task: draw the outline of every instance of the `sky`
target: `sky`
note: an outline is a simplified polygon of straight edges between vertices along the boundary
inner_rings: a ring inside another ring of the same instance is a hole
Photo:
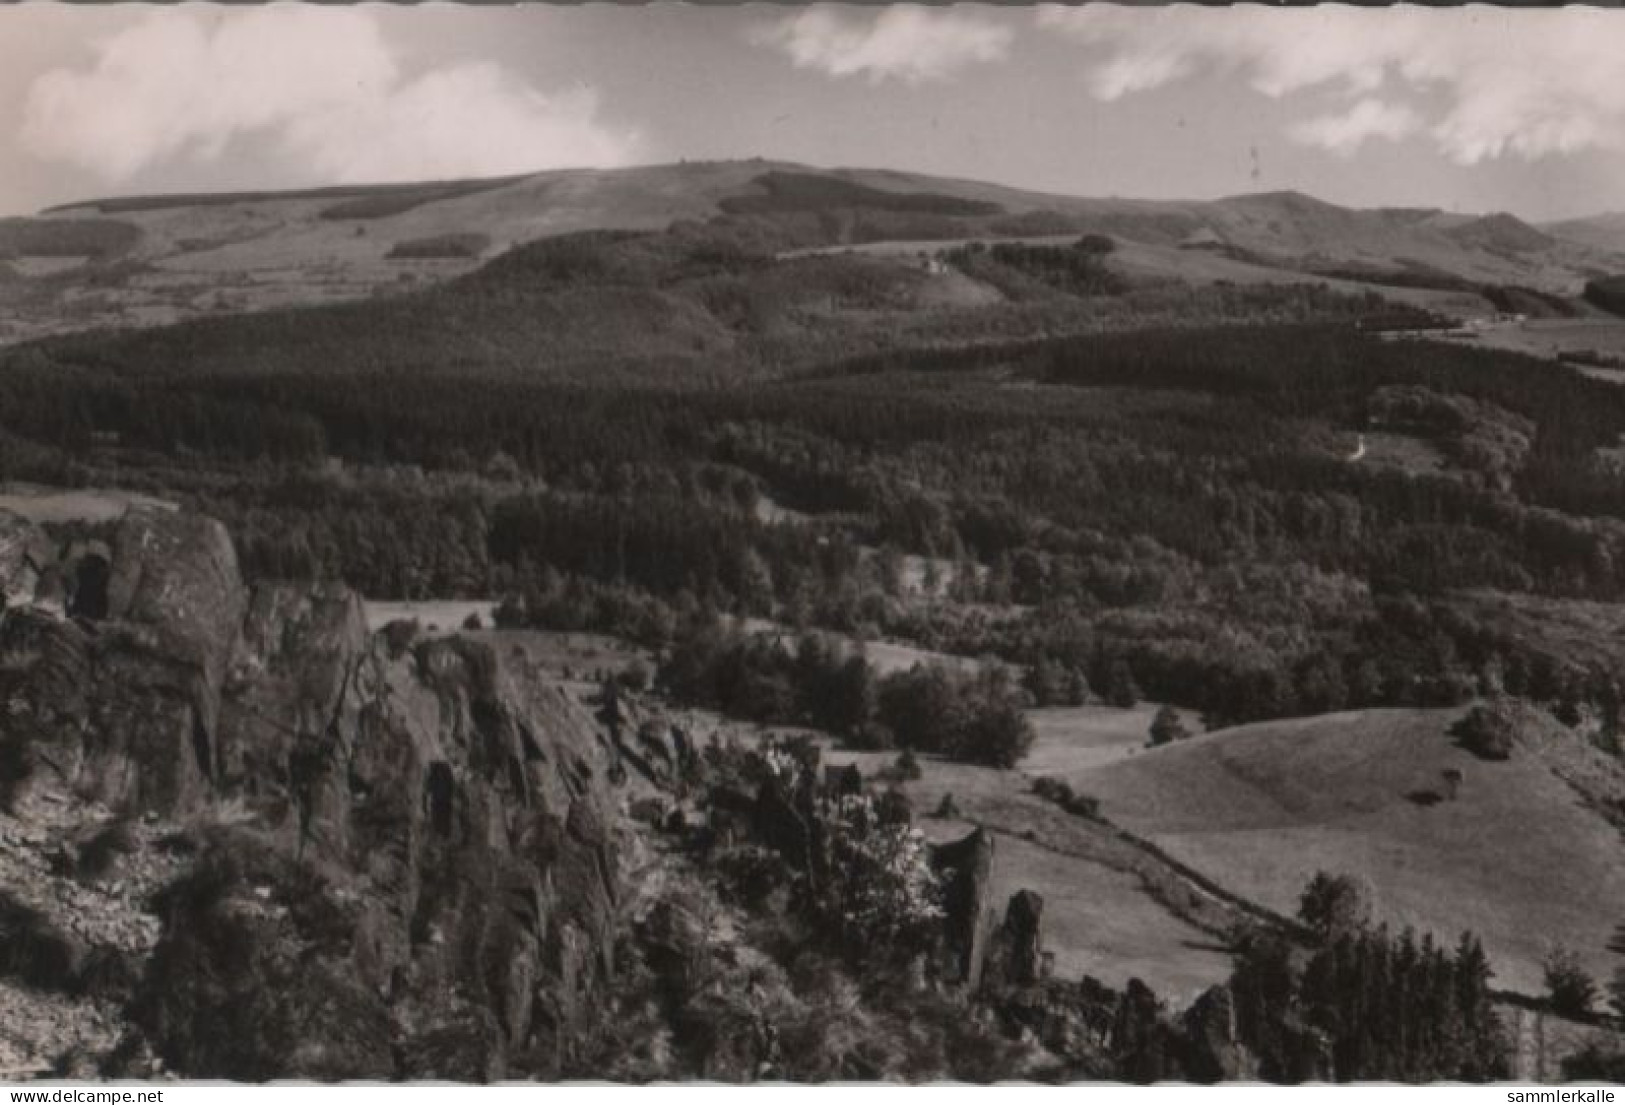
[[[558,168],[760,156],[819,165],[901,168],[1076,195],[1190,199],[1292,188],[1352,206],[1421,206],[1549,219],[1625,209],[1625,10],[1456,8],[1066,7],[767,5],[544,6],[64,5],[31,2],[0,6],[0,215],[97,196],[451,178]]]

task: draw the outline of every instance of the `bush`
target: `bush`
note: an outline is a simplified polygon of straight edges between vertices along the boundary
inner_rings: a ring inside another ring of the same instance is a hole
[[[26,985],[47,991],[72,993],[76,988],[82,950],[71,938],[63,934],[43,913],[7,892],[0,891],[0,976],[12,977]]]
[[[1119,708],[1131,708],[1139,703],[1141,692],[1132,670],[1125,660],[1117,659],[1110,666],[1105,696],[1109,705]]]
[[[478,631],[484,628],[482,620],[480,616],[477,612],[471,612],[464,620],[462,624],[463,629],[469,631]]]
[[[31,734],[25,731],[22,725],[8,727],[15,731],[0,732],[0,810],[11,812],[36,767],[36,759]]]
[[[746,844],[723,849],[714,855],[714,864],[730,894],[747,906],[757,906],[782,887],[788,885],[792,874],[779,852],[771,848],[755,844]]]
[[[1515,741],[1518,726],[1516,706],[1509,700],[1503,699],[1491,703],[1475,706],[1451,730],[1463,746],[1481,759],[1503,761],[1510,758]]]
[[[1583,1017],[1590,1014],[1592,1005],[1597,995],[1597,986],[1584,970],[1576,952],[1562,947],[1552,949],[1543,961],[1544,980],[1552,1008],[1558,1013],[1567,1016]]]
[[[526,612],[524,607],[517,597],[511,595],[504,598],[493,613],[493,622],[496,627],[506,629],[523,627],[526,623]]]
[[[1329,942],[1364,928],[1370,920],[1371,906],[1369,890],[1362,882],[1346,875],[1330,875],[1325,872],[1317,872],[1301,895],[1298,918],[1323,941]]]
[[[853,749],[871,751],[886,751],[896,747],[896,738],[888,727],[878,722],[869,721],[861,724],[852,730],[847,742]]]
[[[109,822],[102,826],[78,847],[74,868],[75,875],[82,879],[94,880],[106,874],[119,856],[128,854],[136,848],[137,842],[134,829],[130,821],[121,818]]]
[[[889,949],[922,947],[943,918],[941,882],[930,864],[930,851],[919,832],[907,822],[883,817],[874,800],[867,796],[843,798],[826,824],[832,868],[831,898],[825,904],[827,918],[838,927],[848,947],[868,955]]]
[[[640,660],[635,660],[616,675],[616,680],[623,688],[635,692],[641,692],[647,689],[651,681],[651,675],[648,666]]]
[[[1035,780],[1032,788],[1035,794],[1049,801],[1062,805],[1074,795],[1071,786],[1065,781],[1052,776],[1044,776]]]
[[[1603,1082],[1616,1083],[1625,1082],[1625,1051],[1609,1048],[1594,1041],[1562,1061],[1562,1080],[1566,1082]]]
[[[1618,967],[1608,985],[1608,1003],[1615,1016],[1625,1022],[1625,967]]]
[[[894,764],[893,770],[896,777],[902,781],[910,781],[917,780],[921,777],[922,771],[914,752],[910,749],[905,749],[898,757]]]
[[[1100,820],[1099,800],[1092,796],[1077,793],[1065,780],[1050,776],[1044,776],[1034,781],[1033,790],[1038,796],[1059,806],[1068,813],[1094,820]]]
[[[451,233],[403,241],[395,245],[386,255],[387,259],[408,260],[459,259],[477,259],[490,245],[490,237],[481,233]]]
[[[1179,712],[1172,707],[1165,705],[1157,711],[1150,728],[1150,743],[1154,746],[1160,746],[1188,738],[1191,734],[1184,724]]]
[[[1610,276],[1587,281],[1583,294],[1587,301],[1604,310],[1617,315],[1625,315],[1625,276]]]
[[[417,619],[397,619],[387,624],[382,631],[387,650],[392,659],[399,659],[412,646],[421,631],[421,626]]]

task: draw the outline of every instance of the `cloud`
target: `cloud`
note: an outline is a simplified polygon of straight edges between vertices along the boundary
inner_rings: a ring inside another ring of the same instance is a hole
[[[620,165],[635,156],[638,138],[602,124],[591,92],[545,94],[498,65],[480,62],[448,65],[410,74],[369,13],[356,9],[272,5],[264,8],[210,12],[167,8],[96,43],[91,65],[46,71],[28,87],[20,138],[26,148],[41,158],[74,164],[116,182],[168,160],[217,160],[233,142],[258,140],[312,178],[349,183],[505,173],[575,164]]]
[[[912,85],[945,79],[970,65],[1000,61],[1008,55],[1012,30],[985,17],[958,9],[924,8],[912,5],[888,6],[877,14],[841,10],[825,5],[815,5],[759,29],[751,36],[757,44],[775,47],[787,54],[798,68],[814,69],[836,78],[862,75],[875,85],[891,78]]]
[[[1374,138],[1397,141],[1408,137],[1424,127],[1420,114],[1405,105],[1387,103],[1373,98],[1359,100],[1346,112],[1320,116],[1297,124],[1288,133],[1293,139],[1307,145],[1317,146],[1346,157],[1356,152],[1365,142]]]
[[[1312,90],[1347,102],[1345,111],[1304,121],[1288,132],[1299,141],[1346,153],[1372,138],[1398,140],[1422,134],[1445,155],[1463,165],[1511,155],[1527,159],[1625,145],[1625,23],[1606,12],[1576,8],[1538,11],[1461,8],[1190,8],[1153,10],[1095,6],[1069,8],[1047,5],[1039,10],[1038,23],[1085,45],[1090,56],[1086,80],[1095,97],[1109,101],[1210,72],[1242,79],[1261,94],[1278,98]]]

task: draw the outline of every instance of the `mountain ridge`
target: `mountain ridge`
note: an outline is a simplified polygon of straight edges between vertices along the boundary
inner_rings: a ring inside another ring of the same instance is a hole
[[[446,281],[520,245],[584,231],[661,231],[689,223],[733,222],[776,250],[840,248],[888,242],[945,248],[956,241],[1076,237],[1091,234],[1162,251],[1198,244],[1279,273],[1281,282],[1348,276],[1380,286],[1385,273],[1412,287],[1423,278],[1447,278],[1453,286],[1514,286],[1575,298],[1588,280],[1625,270],[1625,230],[1594,245],[1569,224],[1534,225],[1506,212],[1461,216],[1430,208],[1351,208],[1288,189],[1193,201],[1078,197],[885,168],[817,168],[784,160],[688,161],[618,169],[564,169],[494,178],[262,191],[114,197],[58,205],[33,218],[0,220],[0,303],[11,317],[0,326],[0,343],[90,327],[157,325],[201,316],[376,297]],[[1202,279],[1175,255],[1162,261],[1165,276],[1188,281]]]

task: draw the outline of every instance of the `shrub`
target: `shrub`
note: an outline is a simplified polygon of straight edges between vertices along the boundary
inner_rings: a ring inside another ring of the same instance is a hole
[[[1063,807],[1070,813],[1093,820],[1100,820],[1099,800],[1094,796],[1074,793],[1068,802],[1064,803]]]
[[[1568,1082],[1581,1082],[1586,1081],[1620,1083],[1625,1081],[1625,1051],[1610,1048],[1593,1041],[1574,1054],[1565,1058],[1562,1063],[1562,1080]]]
[[[848,738],[849,745],[854,749],[872,751],[885,751],[896,747],[896,739],[889,727],[875,721],[867,721],[853,729]]]
[[[1597,994],[1597,987],[1583,968],[1576,952],[1560,947],[1551,950],[1543,961],[1544,980],[1552,1008],[1560,1014],[1567,1016],[1588,1016]]]
[[[1451,730],[1463,746],[1481,759],[1503,761],[1510,758],[1517,734],[1517,712],[1515,704],[1504,698],[1494,702],[1475,706]]]
[[[640,660],[635,660],[616,675],[616,680],[622,687],[634,692],[641,692],[647,689],[651,681],[651,676],[648,666]]]
[[[31,734],[21,725],[7,727],[14,731],[0,732],[0,809],[10,812],[22,793],[24,786],[31,777],[36,767],[36,758]]]
[[[511,595],[504,598],[493,612],[493,624],[499,628],[520,628],[526,624],[526,612],[524,607],[517,597]]]
[[[1120,708],[1131,708],[1137,704],[1141,696],[1141,691],[1132,670],[1126,661],[1119,658],[1112,663],[1109,669],[1105,698],[1110,705]]]
[[[490,237],[481,233],[449,233],[440,235],[408,240],[397,243],[386,255],[388,259],[409,260],[457,259],[477,259],[490,245]]]
[[[117,858],[133,851],[137,843],[133,826],[130,821],[121,818],[108,822],[96,831],[77,848],[74,871],[79,878],[93,880],[99,878],[110,870]]]
[[[399,659],[413,644],[421,631],[421,624],[415,619],[397,619],[387,624],[382,631],[387,649],[392,659]]]
[[[1165,705],[1158,710],[1150,727],[1150,743],[1154,746],[1160,746],[1188,738],[1191,734],[1184,724],[1179,712],[1171,706]]]
[[[75,989],[82,951],[71,939],[58,930],[48,917],[32,906],[4,891],[0,891],[0,976],[13,977],[26,985],[49,991],[71,992]]]
[[[922,771],[914,752],[910,749],[905,749],[898,757],[894,764],[893,771],[897,778],[902,781],[912,781],[921,778]]]
[[[1065,780],[1050,776],[1044,776],[1034,781],[1033,790],[1035,794],[1059,806],[1068,813],[1094,820],[1100,820],[1099,800],[1092,796],[1077,793]]]
[[[842,799],[826,823],[833,874],[832,898],[826,905],[849,947],[866,952],[889,948],[918,946],[928,939],[943,916],[941,884],[929,861],[929,850],[920,833],[907,822],[882,818],[873,800],[866,795]]]
[[[1298,913],[1298,918],[1321,939],[1329,942],[1364,928],[1370,920],[1371,904],[1368,888],[1359,881],[1347,875],[1330,875],[1325,872],[1317,872],[1301,895]]]
[[[1034,781],[1032,789],[1034,793],[1048,801],[1058,804],[1063,804],[1072,798],[1073,792],[1070,784],[1058,778],[1051,776],[1043,776]]]
[[[482,620],[480,616],[477,612],[471,612],[464,620],[462,624],[463,629],[469,631],[478,631],[484,628]]]
[[[1594,305],[1616,315],[1625,315],[1625,276],[1609,276],[1588,281],[1584,288],[1584,298]]]
[[[759,905],[777,890],[790,882],[791,872],[780,853],[774,849],[755,844],[745,844],[723,849],[715,854],[714,863],[728,890],[738,900],[749,906]]]

